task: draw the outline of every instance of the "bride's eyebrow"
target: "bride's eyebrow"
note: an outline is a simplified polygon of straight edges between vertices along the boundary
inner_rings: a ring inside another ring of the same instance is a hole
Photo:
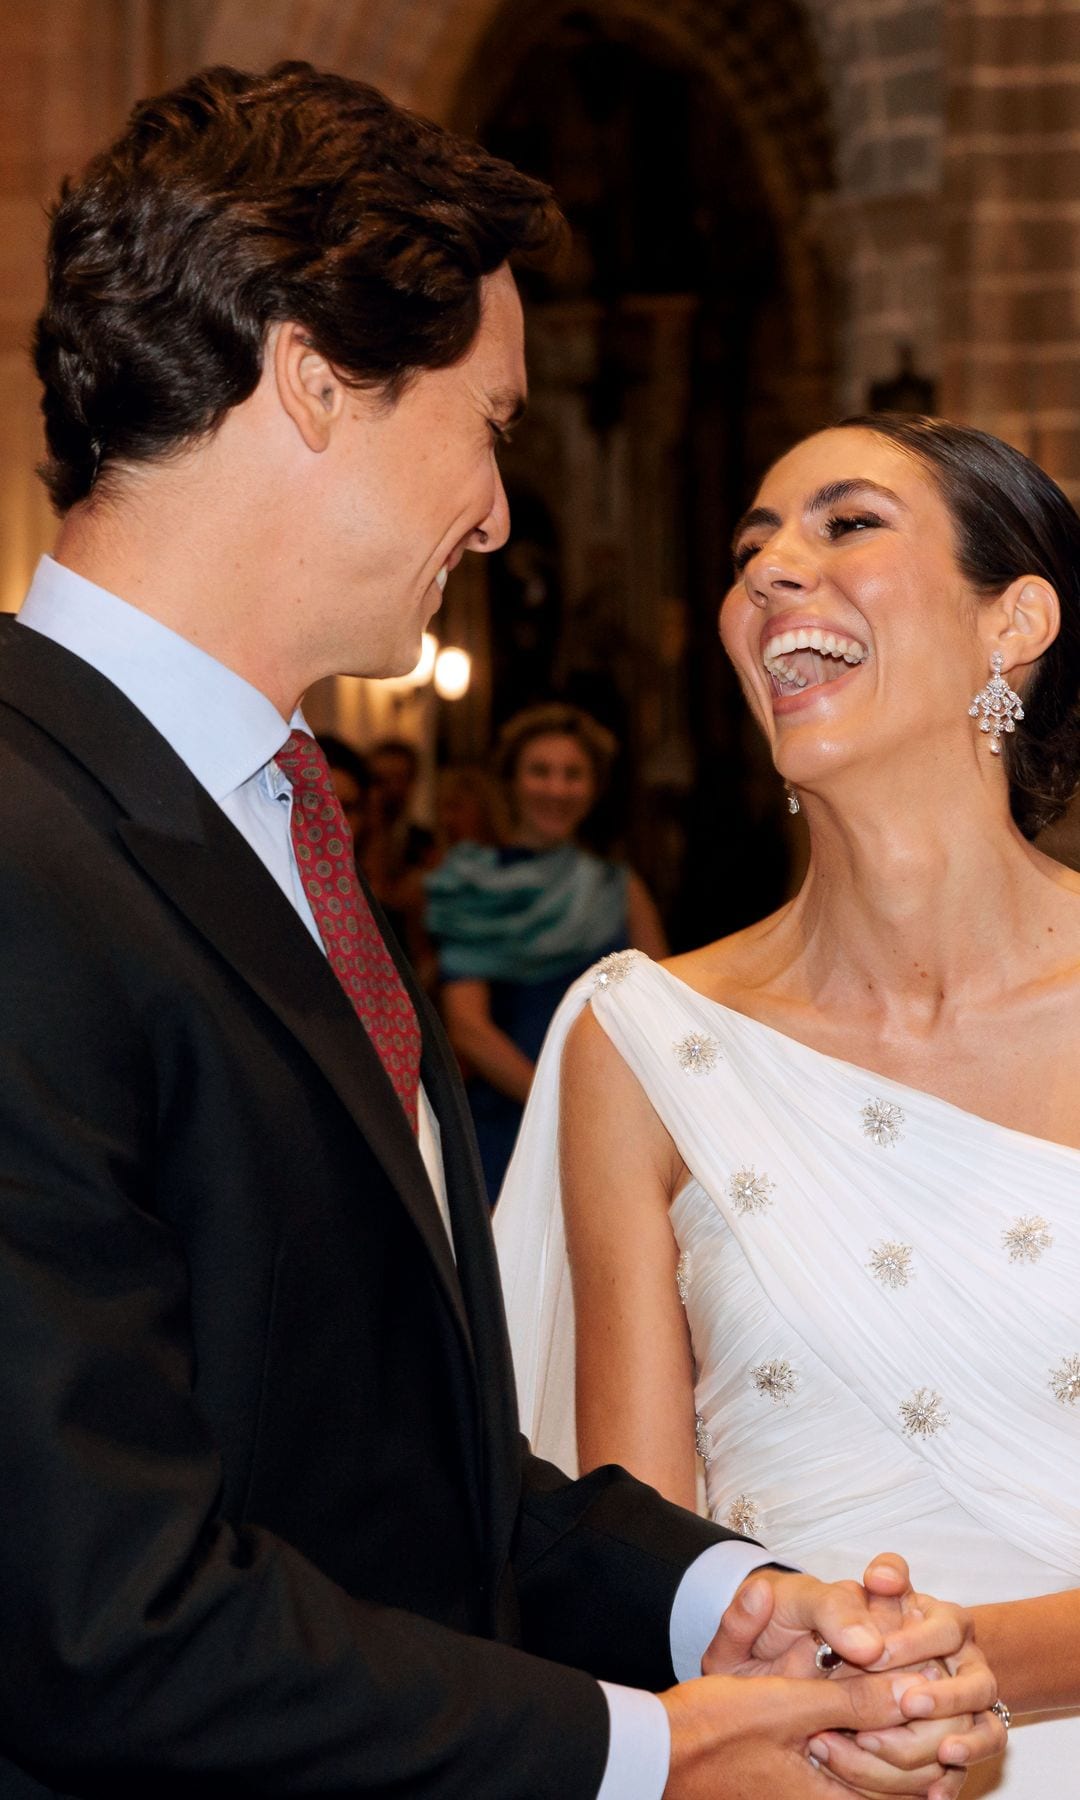
[[[811,496],[807,510],[812,513],[823,511],[863,494],[873,494],[907,511],[907,506],[895,492],[886,486],[868,479],[839,479],[820,488]]]
[[[886,500],[905,511],[910,510],[898,495],[888,487],[868,479],[848,478],[829,483],[818,489],[810,498],[806,511],[812,513],[820,512],[847,501],[858,495],[871,494]],[[731,539],[733,550],[743,533],[756,527],[778,528],[782,522],[780,515],[771,508],[756,506],[748,510],[739,520]]]

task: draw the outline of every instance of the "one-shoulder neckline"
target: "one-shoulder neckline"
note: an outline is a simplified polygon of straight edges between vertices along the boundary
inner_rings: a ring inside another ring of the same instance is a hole
[[[756,1032],[794,1052],[868,1082],[885,1084],[900,1094],[911,1096],[918,1102],[942,1109],[959,1118],[972,1121],[1019,1143],[1072,1159],[1080,1160],[1080,1148],[1018,1129],[965,1108],[932,1092],[821,1050],[703,993],[644,952],[637,952],[639,956],[668,981],[705,1007],[717,1011],[735,1024]]]

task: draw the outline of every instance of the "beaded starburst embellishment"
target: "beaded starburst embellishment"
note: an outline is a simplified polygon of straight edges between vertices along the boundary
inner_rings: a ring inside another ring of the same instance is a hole
[[[929,1438],[935,1435],[950,1422],[941,1396],[932,1390],[924,1387],[916,1390],[913,1395],[900,1403],[899,1409],[905,1434]]]
[[[883,1242],[873,1248],[868,1266],[875,1278],[884,1286],[893,1290],[905,1287],[912,1278],[912,1247],[898,1242]]]
[[[861,1111],[863,1133],[880,1147],[891,1147],[901,1138],[905,1115],[901,1107],[895,1103],[876,1098],[866,1102]]]
[[[712,1450],[712,1441],[704,1421],[700,1414],[695,1414],[695,1441],[697,1453],[703,1464],[707,1466],[711,1462]]]
[[[752,1167],[744,1167],[733,1175],[728,1185],[728,1194],[736,1211],[744,1215],[764,1212],[769,1206],[775,1185],[765,1174],[760,1174]]]
[[[593,971],[593,984],[596,989],[603,990],[622,981],[629,973],[639,953],[631,949],[612,953],[599,960]]]
[[[692,1260],[690,1251],[684,1251],[679,1257],[675,1275],[676,1285],[681,1303],[685,1307],[688,1299]]]
[[[1046,1220],[1041,1217],[1032,1215],[1019,1217],[1002,1234],[1002,1243],[1009,1253],[1009,1260],[1013,1262],[1035,1263],[1052,1246],[1053,1240]]]
[[[719,1047],[715,1039],[705,1034],[692,1032],[673,1046],[679,1065],[684,1072],[694,1074],[707,1074],[715,1067],[720,1055]]]
[[[1080,1355],[1075,1354],[1066,1357],[1057,1369],[1052,1371],[1050,1377],[1050,1384],[1056,1399],[1062,1404],[1073,1405],[1080,1399]]]
[[[751,1496],[742,1493],[735,1498],[728,1510],[725,1521],[729,1528],[746,1536],[753,1537],[757,1535],[760,1515],[758,1506]]]
[[[797,1391],[800,1379],[797,1372],[786,1359],[774,1359],[750,1369],[750,1376],[759,1394],[779,1404],[785,1404]]]

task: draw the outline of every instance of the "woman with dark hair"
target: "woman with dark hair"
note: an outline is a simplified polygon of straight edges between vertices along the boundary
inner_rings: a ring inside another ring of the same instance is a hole
[[[624,865],[598,857],[575,841],[605,787],[617,748],[614,737],[586,713],[571,705],[551,702],[517,714],[503,727],[496,750],[496,770],[505,788],[512,826],[505,846],[458,843],[425,881],[428,898],[427,927],[437,945],[443,1009],[450,1039],[468,1072],[467,1084],[491,1204],[495,1202],[511,1154],[543,1038],[566,987],[602,954],[635,946],[656,957],[667,953],[657,911],[642,881]]]
[[[576,986],[553,1026],[500,1210],[499,1230],[526,1429],[543,1453],[578,1450],[583,1468],[618,1459],[670,1495],[692,1502],[702,1463],[709,1512],[823,1576],[851,1565],[885,1532],[928,1582],[968,1603],[1004,1699],[1024,1720],[1005,1759],[964,1791],[1023,1797],[1072,1791],[1080,1741],[1080,876],[1040,853],[1031,839],[1069,804],[1080,775],[1080,520],[1058,487],[1021,453],[979,432],[935,420],[879,415],[850,419],[801,443],[770,470],[734,538],[735,580],[722,608],[720,634],[810,838],[809,870],[797,898],[761,924],[660,966],[640,956],[610,956]],[[817,1752],[859,1787],[861,1747],[827,1735]]]

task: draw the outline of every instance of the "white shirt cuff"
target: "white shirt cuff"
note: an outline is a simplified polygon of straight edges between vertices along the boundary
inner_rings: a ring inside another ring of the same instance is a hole
[[[670,1636],[672,1664],[679,1681],[697,1678],[702,1674],[702,1658],[716,1633],[720,1620],[741,1584],[756,1568],[776,1565],[776,1559],[760,1546],[739,1540],[713,1544],[688,1567],[676,1592],[670,1619]]]
[[[610,1714],[610,1735],[607,1765],[595,1800],[661,1800],[668,1776],[670,1761],[670,1728],[666,1709],[657,1696],[649,1692],[600,1681]]]

